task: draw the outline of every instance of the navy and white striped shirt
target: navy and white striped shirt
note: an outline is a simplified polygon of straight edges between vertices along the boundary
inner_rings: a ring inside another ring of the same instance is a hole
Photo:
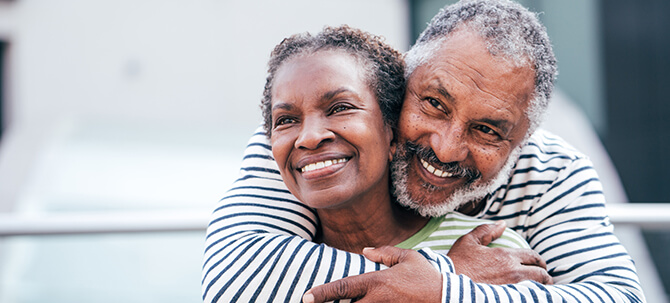
[[[523,149],[509,182],[494,192],[476,218],[503,221],[520,235],[544,258],[555,285],[543,285],[530,281],[507,285],[492,285],[475,283],[465,276],[455,274],[451,260],[428,249],[420,250],[443,274],[443,302],[645,302],[632,259],[612,232],[613,228],[605,213],[605,202],[600,182],[590,161],[559,138],[539,129]],[[264,133],[259,129],[248,144],[238,179],[217,206],[208,227],[202,283],[205,302],[246,302],[255,300],[261,302],[299,302],[303,293],[311,287],[348,276],[379,270],[385,267],[357,255],[310,242],[315,232],[317,223],[314,211],[300,203],[289,192],[283,183]]]

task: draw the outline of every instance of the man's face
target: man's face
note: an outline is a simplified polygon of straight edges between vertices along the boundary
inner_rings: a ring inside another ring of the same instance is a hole
[[[429,60],[416,68],[409,78],[407,93],[400,116],[398,148],[394,165],[394,183],[399,202],[418,210],[424,215],[435,215],[456,209],[460,205],[483,197],[505,182],[514,163],[510,156],[521,144],[529,127],[529,122],[525,114],[534,89],[534,70],[530,67],[517,67],[502,59],[490,55],[483,40],[476,34],[465,28],[452,33],[448,41],[443,43]],[[439,206],[438,211],[421,211]]]

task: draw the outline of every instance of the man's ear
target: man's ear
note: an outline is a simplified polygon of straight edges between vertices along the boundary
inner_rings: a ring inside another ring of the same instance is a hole
[[[388,133],[390,136],[390,141],[389,158],[389,162],[393,161],[393,159],[397,146],[395,131],[393,128],[389,127],[388,128]]]

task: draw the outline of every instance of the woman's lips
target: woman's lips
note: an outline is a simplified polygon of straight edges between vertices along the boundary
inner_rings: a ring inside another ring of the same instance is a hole
[[[308,164],[300,168],[299,167],[300,172],[304,173],[313,171],[321,169],[332,166],[332,165],[346,162],[349,160],[346,158],[340,158],[336,159],[331,159]]]

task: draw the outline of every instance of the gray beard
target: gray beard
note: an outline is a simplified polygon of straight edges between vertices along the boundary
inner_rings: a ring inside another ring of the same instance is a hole
[[[468,202],[481,200],[507,182],[521,152],[523,144],[513,150],[504,166],[501,169],[492,179],[486,182],[480,179],[474,182],[464,185],[456,190],[441,203],[433,205],[427,205],[412,198],[408,190],[408,168],[412,157],[409,158],[396,156],[391,164],[391,172],[394,194],[398,203],[404,206],[414,210],[422,216],[427,217],[438,217],[444,215],[457,209]],[[438,189],[431,185],[422,186],[423,190],[427,191],[427,195]]]

